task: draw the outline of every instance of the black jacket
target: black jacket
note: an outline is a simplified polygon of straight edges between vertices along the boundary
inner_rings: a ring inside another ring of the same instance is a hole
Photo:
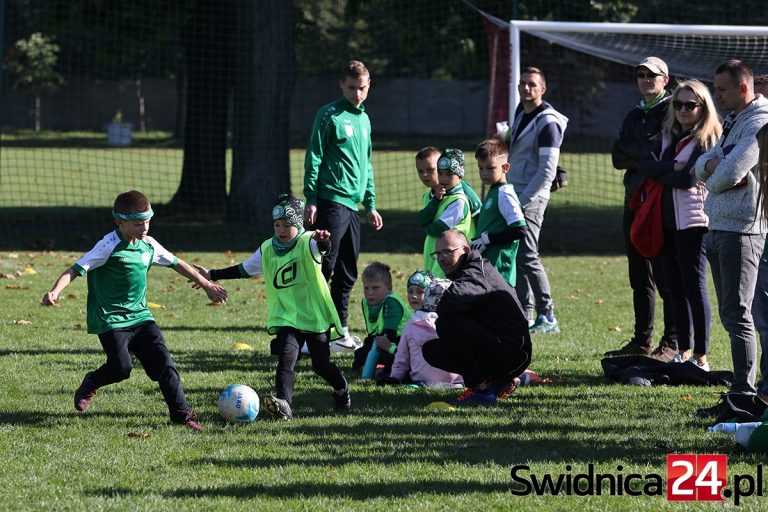
[[[665,97],[647,111],[637,106],[630,111],[625,118],[618,138],[614,143],[612,150],[612,158],[613,166],[617,169],[625,169],[624,179],[625,195],[625,207],[631,196],[644,180],[637,173],[638,162],[647,156],[660,134],[662,123],[668,109],[671,96],[668,91]]]
[[[440,318],[469,317],[482,324],[497,334],[502,343],[512,343],[516,345],[530,338],[527,319],[514,290],[488,261],[483,259],[478,251],[473,250],[463,256],[456,271],[447,277],[454,282],[443,295],[437,307],[437,327],[440,332]]]

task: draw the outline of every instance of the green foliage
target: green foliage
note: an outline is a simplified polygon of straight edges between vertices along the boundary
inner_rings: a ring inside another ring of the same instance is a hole
[[[39,32],[35,32],[27,39],[22,39],[16,42],[12,60],[6,63],[6,69],[11,76],[13,88],[26,90],[36,95],[46,92],[52,92],[64,83],[64,79],[56,70],[60,46],[53,42],[53,37],[46,36]]]

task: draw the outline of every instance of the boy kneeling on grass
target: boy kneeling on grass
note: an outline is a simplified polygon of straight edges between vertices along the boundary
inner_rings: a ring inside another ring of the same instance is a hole
[[[147,234],[153,213],[148,198],[140,192],[132,190],[116,196],[112,213],[118,228],[107,235],[71,267],[62,273],[50,291],[43,296],[42,303],[50,306],[55,305],[61,292],[77,277],[88,273],[87,325],[88,333],[97,334],[108,360],[99,368],[86,374],[74,397],[76,411],[85,412],[99,388],[127,379],[132,371],[131,353],[135,354],[150,378],[158,383],[169,410],[171,421],[198,431],[202,429],[186,399],[177,370],[159,329],[147,305],[146,296],[147,287],[146,276],[152,264],[170,267],[205,290],[209,299],[214,302],[224,302],[228,296],[224,288],[207,280],[188,264],[175,256]]]
[[[322,258],[330,249],[330,232],[323,230],[305,231],[303,226],[304,202],[291,195],[281,195],[272,212],[274,236],[264,242],[254,254],[240,264],[223,269],[209,269],[196,265],[201,274],[211,280],[246,278],[263,274],[268,305],[267,332],[277,337],[271,341],[271,353],[279,357],[276,372],[276,393],[265,397],[265,406],[273,417],[284,420],[291,420],[295,375],[294,368],[299,356],[300,346],[306,342],[315,372],[333,387],[332,395],[336,410],[345,411],[352,406],[347,382],[339,368],[330,361],[329,340],[340,338],[343,332],[339,317],[331,298],[329,288],[321,270]]]

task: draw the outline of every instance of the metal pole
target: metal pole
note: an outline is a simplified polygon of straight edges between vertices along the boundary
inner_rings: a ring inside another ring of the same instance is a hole
[[[515,111],[519,102],[519,93],[517,87],[520,80],[520,31],[515,20],[510,20],[510,33],[509,37],[510,47],[510,84],[509,82],[510,95],[509,114],[508,121],[510,128],[513,124]]]

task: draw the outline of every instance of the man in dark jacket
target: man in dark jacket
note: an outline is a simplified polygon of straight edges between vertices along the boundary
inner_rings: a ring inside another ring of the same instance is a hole
[[[423,347],[423,355],[429,364],[447,371],[461,374],[468,390],[451,402],[457,406],[495,404],[497,395],[516,377],[524,372],[531,360],[531,343],[527,319],[514,290],[490,263],[482,258],[479,252],[471,249],[466,237],[458,230],[448,230],[437,241],[433,255],[452,284],[443,294],[437,306],[438,318],[436,328],[439,338],[427,342]]]
[[[648,355],[664,360],[671,360],[678,349],[671,300],[667,300],[667,293],[660,266],[640,255],[630,241],[630,229],[636,213],[628,207],[630,198],[640,187],[644,179],[638,175],[637,169],[639,161],[647,156],[660,133],[663,121],[669,106],[670,94],[665,88],[669,81],[668,68],[664,61],[656,57],[648,57],[635,67],[637,82],[642,98],[636,107],[631,110],[624,119],[620,133],[612,148],[612,159],[615,169],[624,169],[625,205],[623,217],[623,229],[630,284],[633,292],[633,305],[635,321],[633,338],[619,350],[606,352],[605,356],[629,355],[633,354]],[[656,288],[664,301],[664,334],[658,347],[654,350],[652,344]]]

